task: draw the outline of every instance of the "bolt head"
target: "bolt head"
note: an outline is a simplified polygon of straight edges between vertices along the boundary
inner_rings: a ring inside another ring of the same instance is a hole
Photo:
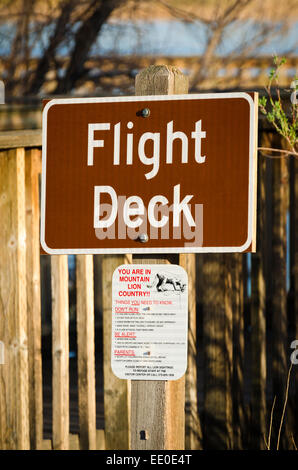
[[[149,238],[147,234],[144,233],[139,235],[139,240],[141,243],[145,243],[148,242]]]
[[[145,118],[149,116],[150,114],[150,110],[149,108],[145,108],[141,110],[141,116]]]

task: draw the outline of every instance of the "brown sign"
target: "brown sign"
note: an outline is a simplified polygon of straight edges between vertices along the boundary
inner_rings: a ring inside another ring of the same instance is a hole
[[[218,94],[72,99],[55,99],[48,102],[43,111],[42,210],[41,231],[41,246],[48,254],[77,253],[241,252],[253,250],[255,237],[256,176],[256,96],[245,93],[216,93]]]

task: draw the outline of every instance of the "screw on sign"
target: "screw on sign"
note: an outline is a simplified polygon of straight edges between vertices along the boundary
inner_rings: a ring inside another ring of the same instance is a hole
[[[239,93],[217,93],[219,94],[73,99],[54,99],[46,104],[43,115],[42,219],[41,230],[41,246],[48,254],[77,253],[147,253],[226,252],[254,251],[255,237],[256,187],[256,110],[257,102],[255,94]]]

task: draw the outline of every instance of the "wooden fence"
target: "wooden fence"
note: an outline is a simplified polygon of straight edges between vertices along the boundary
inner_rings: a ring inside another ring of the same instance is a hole
[[[41,169],[41,131],[0,134],[0,340],[4,343],[5,363],[0,366],[0,449],[129,449],[130,382],[118,379],[112,374],[110,365],[111,299],[111,279],[113,270],[120,264],[132,262],[132,256],[106,256],[76,255],[76,296],[75,307],[77,354],[77,376],[79,431],[71,434],[69,344],[69,272],[67,255],[42,257],[48,261],[43,269],[51,279],[51,302],[52,372],[43,368],[46,359],[41,346],[42,319],[46,319],[41,309],[41,277],[39,245],[39,176]],[[265,449],[267,444],[272,404],[276,396],[270,449],[276,448],[292,350],[291,341],[298,338],[298,257],[297,220],[298,168],[297,161],[286,158],[268,158],[259,154],[258,212],[258,244],[256,254],[212,254],[180,256],[180,264],[186,266],[190,278],[189,337],[188,366],[185,383],[186,449]],[[297,366],[293,366],[290,377],[289,398],[281,434],[281,448],[294,448],[297,443],[298,393]],[[52,433],[44,438],[43,426],[46,407],[43,392],[43,378],[50,373],[52,377]],[[103,371],[104,427],[96,430],[96,399],[95,370],[97,366]],[[280,145],[280,140],[274,131],[260,127],[259,146]],[[102,295],[99,304],[102,327],[94,328],[94,302],[100,290]],[[95,347],[101,343],[103,351],[99,363],[95,365]],[[99,271],[102,282],[98,285]],[[97,281],[94,288],[94,273]]]

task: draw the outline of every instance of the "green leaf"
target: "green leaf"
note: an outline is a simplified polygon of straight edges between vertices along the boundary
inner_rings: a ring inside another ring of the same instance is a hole
[[[259,98],[259,106],[267,107],[266,106],[267,102],[267,98],[264,96],[263,96]]]

